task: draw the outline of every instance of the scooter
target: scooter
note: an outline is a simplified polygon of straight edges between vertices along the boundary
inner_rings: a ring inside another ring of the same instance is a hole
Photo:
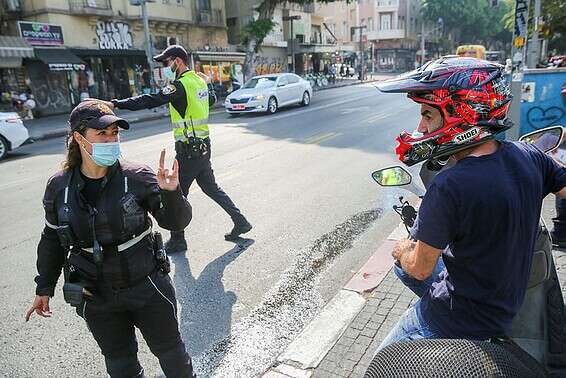
[[[437,339],[402,342],[387,346],[377,353],[367,371],[365,377],[421,377],[470,376],[493,377],[543,377],[547,376],[566,377],[566,311],[552,255],[552,240],[541,216],[527,289],[523,305],[513,321],[510,331],[505,338],[498,338],[487,341],[474,341],[458,339]],[[423,184],[413,178],[410,172],[399,166],[385,168],[372,173],[372,178],[382,186],[402,187],[422,198],[438,170],[430,170],[430,162],[423,164],[419,175]],[[525,135],[519,140],[536,145],[546,153],[557,149],[562,140],[564,131],[561,126],[553,126]],[[399,214],[408,232],[414,223],[418,212],[405,198],[400,196],[398,205],[393,205],[393,209]],[[447,160],[434,162],[449,167],[451,162]]]

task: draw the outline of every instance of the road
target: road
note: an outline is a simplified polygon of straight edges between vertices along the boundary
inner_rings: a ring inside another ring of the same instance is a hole
[[[218,182],[254,225],[246,244],[240,247],[223,240],[223,236],[231,227],[230,218],[194,184],[188,195],[195,214],[187,232],[189,248],[187,254],[173,256],[173,275],[180,307],[180,329],[200,376],[253,376],[262,372],[309,321],[364,263],[383,239],[395,228],[399,220],[389,209],[394,196],[371,181],[372,170],[397,163],[394,155],[395,137],[402,128],[413,130],[419,109],[402,95],[383,95],[369,84],[317,92],[309,107],[284,109],[272,116],[250,115],[235,117],[222,113],[211,115],[211,131],[213,164]],[[24,313],[33,300],[36,248],[43,225],[42,197],[46,181],[59,167],[64,152],[63,139],[51,139],[23,147],[0,164],[0,276],[4,278],[0,288],[3,311],[0,333],[2,375],[13,377],[51,376],[55,377],[104,376],[103,359],[85,324],[63,300],[60,285],[52,302],[53,317],[49,319],[34,318],[28,323],[24,323]],[[136,124],[122,135],[124,159],[147,163],[155,169],[161,148],[167,148],[169,165],[174,151],[171,133],[164,120]],[[160,376],[160,368],[140,336],[140,358],[148,376]]]

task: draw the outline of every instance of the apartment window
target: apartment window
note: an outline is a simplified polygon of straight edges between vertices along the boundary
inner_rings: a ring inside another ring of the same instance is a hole
[[[380,17],[380,30],[390,30],[391,28],[391,18],[392,18],[390,13],[385,13],[387,14],[381,14]]]
[[[369,17],[371,18],[368,18],[368,31],[373,31],[374,29],[374,27],[373,18]]]
[[[198,9],[206,11],[206,10],[210,11],[211,9],[210,0],[198,0]],[[181,1],[182,3],[182,0],[178,0],[176,1]]]
[[[342,26],[342,37],[345,38],[348,34],[348,23],[345,21],[343,21]]]

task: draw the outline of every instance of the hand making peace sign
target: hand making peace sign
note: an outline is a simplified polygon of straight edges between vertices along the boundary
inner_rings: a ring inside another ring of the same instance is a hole
[[[157,173],[157,181],[160,188],[164,190],[172,191],[176,190],[179,184],[178,175],[178,163],[176,159],[174,160],[172,169],[170,174],[169,170],[164,168],[165,156],[165,148],[161,152],[159,163],[159,167]]]

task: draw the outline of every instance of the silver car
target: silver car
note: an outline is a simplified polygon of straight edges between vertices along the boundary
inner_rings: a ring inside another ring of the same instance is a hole
[[[313,91],[309,82],[294,74],[290,73],[281,73],[275,74],[255,76],[246,82],[244,86],[228,95],[224,104],[227,113],[233,114],[255,112],[266,112],[272,114],[276,112],[280,107],[288,105],[299,104],[307,107],[310,103]]]

